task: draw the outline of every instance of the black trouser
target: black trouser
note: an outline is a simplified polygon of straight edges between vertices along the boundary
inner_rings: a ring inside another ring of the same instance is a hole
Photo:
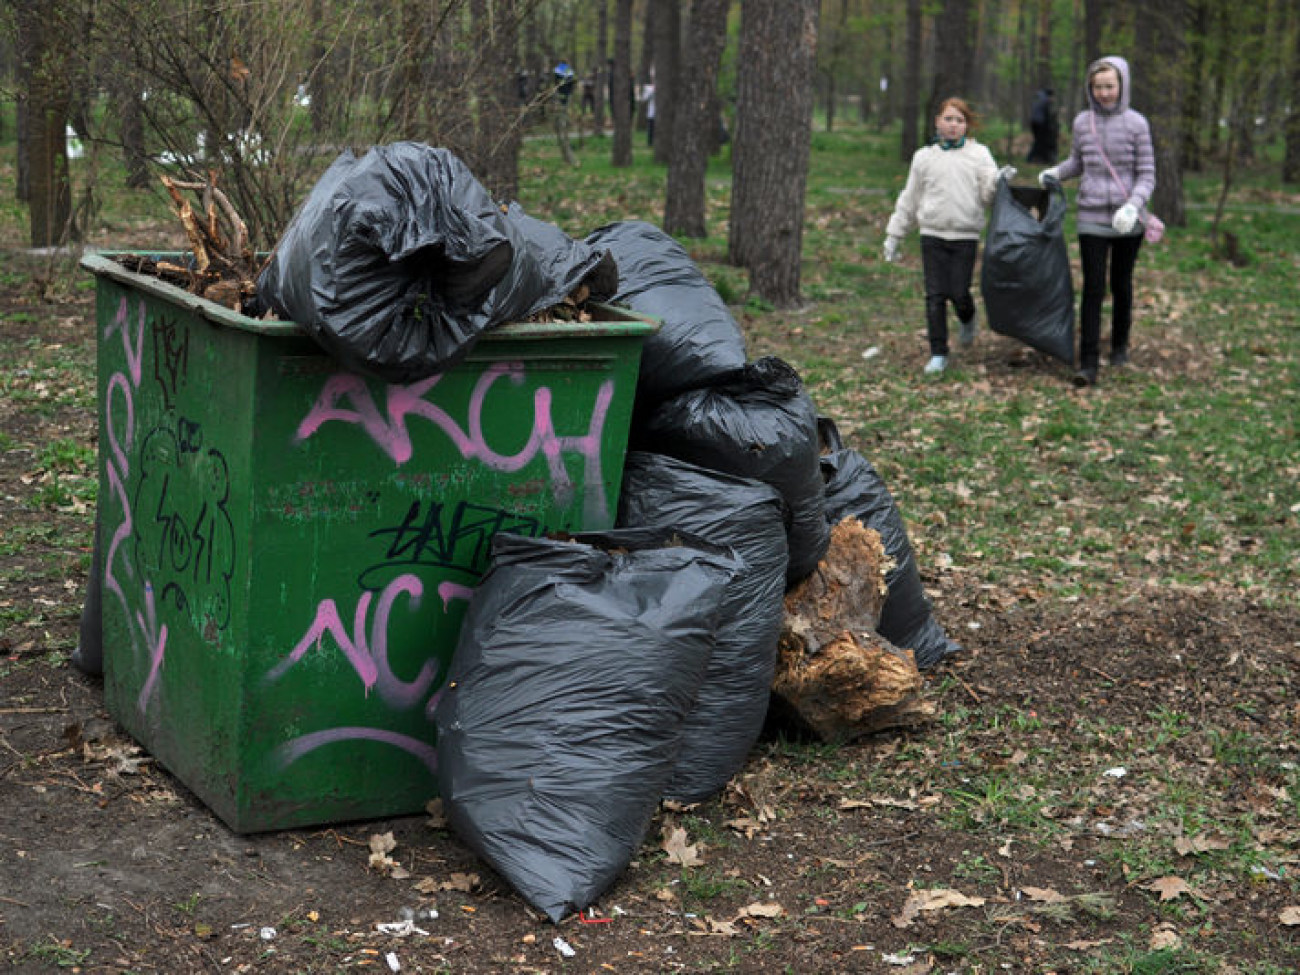
[[[978,246],[978,240],[949,240],[921,234],[921,246],[925,291],[927,329],[931,354],[945,356],[949,354],[946,303],[951,301],[960,322],[969,322],[976,312],[970,289]]]
[[[1080,319],[1080,367],[1097,367],[1100,355],[1100,328],[1101,310],[1107,287],[1107,264],[1109,256],[1109,274],[1112,309],[1111,352],[1127,348],[1132,324],[1132,276],[1143,238],[1139,235],[1116,237],[1080,234],[1079,239],[1083,279]]]

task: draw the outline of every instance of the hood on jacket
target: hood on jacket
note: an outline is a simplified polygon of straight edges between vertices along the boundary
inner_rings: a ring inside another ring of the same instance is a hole
[[[1085,96],[1088,106],[1095,112],[1102,114],[1121,114],[1130,107],[1130,70],[1127,60],[1119,56],[1107,56],[1098,59],[1090,64],[1085,75]],[[1089,80],[1096,69],[1104,65],[1116,69],[1120,84],[1119,100],[1114,108],[1108,112],[1102,109],[1093,97]]]

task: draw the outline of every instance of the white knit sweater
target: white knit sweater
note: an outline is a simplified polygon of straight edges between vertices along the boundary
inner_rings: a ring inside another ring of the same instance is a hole
[[[985,223],[985,211],[995,195],[998,168],[988,148],[968,137],[962,147],[945,150],[936,144],[920,148],[913,156],[907,182],[897,201],[886,231],[889,236],[904,237],[919,225],[921,234],[950,240],[979,239]]]

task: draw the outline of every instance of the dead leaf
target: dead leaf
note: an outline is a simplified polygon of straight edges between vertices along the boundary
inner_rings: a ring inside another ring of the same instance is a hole
[[[425,810],[429,817],[425,824],[428,827],[434,829],[443,829],[448,828],[449,824],[443,806],[442,798],[433,798],[426,805]]]
[[[1152,951],[1157,951],[1165,949],[1176,949],[1183,943],[1174,925],[1167,923],[1162,923],[1155,928],[1150,939],[1149,946]]]
[[[699,855],[699,845],[691,845],[686,830],[679,827],[673,827],[665,826],[663,830],[663,839],[662,848],[668,855],[668,861],[687,867],[698,866],[704,862]]]
[[[1230,843],[1226,838],[1198,835],[1193,837],[1178,837],[1174,843],[1175,850],[1182,856],[1194,855],[1216,850],[1225,850],[1230,847]]]
[[[751,917],[774,918],[782,916],[785,912],[782,906],[778,903],[769,901],[770,902],[753,902],[740,910],[738,917]]]
[[[439,890],[448,891],[471,892],[480,885],[480,876],[475,873],[468,873],[453,872],[448,879],[438,885]]]
[[[1112,943],[1113,939],[1103,939],[1099,940],[1079,940],[1066,943],[1064,947],[1069,950],[1082,951],[1091,951],[1095,949]]]
[[[1193,896],[1198,896],[1194,890],[1181,878],[1174,876],[1166,876],[1141,885],[1141,888],[1159,893],[1161,902],[1172,901],[1185,894]]]
[[[954,907],[978,907],[986,904],[982,897],[969,897],[954,889],[939,888],[914,891],[899,913],[890,921],[898,928],[909,927],[919,912],[939,910]]]
[[[1286,926],[1293,926],[1300,925],[1300,906],[1294,905],[1289,905],[1281,910],[1279,914],[1279,919],[1280,923]]]
[[[747,838],[752,838],[764,828],[763,824],[752,818],[748,817],[741,817],[725,821],[724,825],[732,830],[742,834]]]

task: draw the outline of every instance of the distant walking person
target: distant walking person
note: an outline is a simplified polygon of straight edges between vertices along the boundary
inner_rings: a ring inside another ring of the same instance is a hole
[[[1109,264],[1112,322],[1109,363],[1116,368],[1128,363],[1132,318],[1132,277],[1143,238],[1142,213],[1156,186],[1155,159],[1149,124],[1144,116],[1130,108],[1130,72],[1126,59],[1109,55],[1094,62],[1088,67],[1086,87],[1087,107],[1073,120],[1071,153],[1066,160],[1040,173],[1040,183],[1082,176],[1077,196],[1077,223],[1083,279],[1080,316],[1079,368],[1072,381],[1081,388],[1097,383],[1100,354],[1100,321]]]
[[[1058,146],[1058,121],[1053,88],[1043,87],[1036,94],[1031,108],[1030,119],[1030,127],[1032,135],[1032,142],[1027,158],[1027,162],[1052,164],[1057,158]]]
[[[919,226],[924,279],[927,332],[931,357],[923,369],[926,374],[942,373],[947,367],[949,354],[947,306],[951,301],[961,327],[959,342],[965,348],[973,344],[976,332],[976,309],[970,288],[980,235],[985,223],[985,210],[993,201],[999,176],[1011,180],[1016,170],[1009,166],[999,170],[988,148],[971,137],[980,122],[972,108],[960,97],[944,100],[935,119],[936,140],[914,153],[906,183],[887,226],[883,258],[890,263],[897,259],[903,237]]]
[[[645,107],[647,146],[653,147],[656,111],[654,75],[652,71],[650,80],[641,87],[640,99]]]

